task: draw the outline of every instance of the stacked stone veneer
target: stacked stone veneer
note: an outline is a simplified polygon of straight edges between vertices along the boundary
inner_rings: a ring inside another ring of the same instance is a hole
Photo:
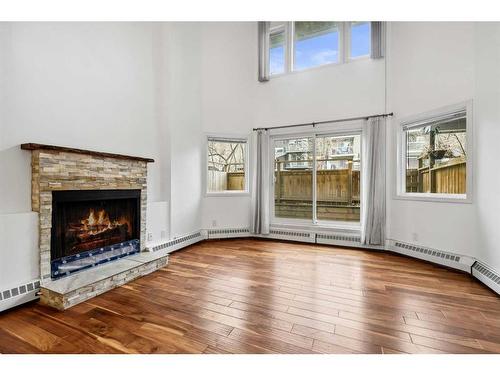
[[[132,160],[75,153],[44,150],[32,150],[32,210],[39,213],[40,274],[42,282],[50,278],[50,256],[52,217],[52,190],[84,190],[141,189],[141,211],[140,238],[141,250],[145,249],[147,194],[146,186],[147,176],[147,162],[140,160]]]

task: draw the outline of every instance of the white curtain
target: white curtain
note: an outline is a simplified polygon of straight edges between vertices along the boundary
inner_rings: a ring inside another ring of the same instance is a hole
[[[253,163],[254,167],[252,197],[252,233],[257,234],[269,234],[270,219],[269,210],[270,173],[269,166],[269,132],[265,130],[259,130],[254,133],[254,142]]]
[[[384,23],[379,21],[371,21],[371,51],[370,55],[372,59],[379,59],[384,57],[385,53],[385,30]]]
[[[365,137],[363,145],[363,181],[362,185],[363,193],[362,223],[361,239],[362,243],[368,245],[384,245],[385,237],[385,173],[385,118],[379,117],[368,118],[364,125],[364,131]]]

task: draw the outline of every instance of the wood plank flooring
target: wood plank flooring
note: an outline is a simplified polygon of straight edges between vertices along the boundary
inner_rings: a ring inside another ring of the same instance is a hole
[[[5,353],[492,353],[500,353],[500,298],[468,275],[394,254],[315,245],[248,239],[203,242],[172,254],[169,266],[63,312],[32,303],[0,314],[0,352]]]

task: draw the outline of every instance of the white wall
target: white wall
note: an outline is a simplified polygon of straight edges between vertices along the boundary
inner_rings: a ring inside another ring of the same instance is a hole
[[[497,226],[500,198],[497,191],[500,180],[497,170],[500,111],[500,75],[498,68],[500,61],[500,24],[476,23],[391,23],[388,65],[388,108],[396,114],[392,121],[392,132],[388,135],[389,147],[387,159],[389,167],[388,186],[393,187],[388,192],[388,238],[404,241],[463,254],[477,258],[500,270],[500,236]],[[394,198],[396,164],[396,130],[402,118],[460,102],[473,99],[473,202],[469,204],[463,203],[439,203],[398,200]]]
[[[166,86],[162,100],[165,104],[163,117],[165,121],[162,127],[168,128],[170,169],[170,237],[176,237],[188,234],[201,229],[201,206],[202,184],[201,178],[202,154],[202,132],[200,112],[201,108],[201,62],[200,58],[201,46],[200,25],[193,23],[170,23],[162,26],[162,47],[168,54],[162,62],[163,69],[166,76],[165,82]]]
[[[474,82],[474,25],[470,23],[417,23],[398,22],[390,24],[388,54],[388,108],[396,114],[392,119],[391,130],[388,134],[388,218],[387,229],[389,238],[474,256],[476,251],[475,204],[455,203],[441,203],[398,200],[394,199],[397,152],[396,147],[396,131],[400,121],[406,117],[465,101],[473,98]]]
[[[155,96],[156,92],[154,62],[156,25],[148,23],[1,23],[0,28],[0,160],[0,223],[2,227],[2,244],[0,248],[0,274],[13,276],[8,270],[14,266],[19,270],[18,277],[26,278],[29,269],[30,279],[38,276],[38,270],[29,266],[38,262],[38,244],[30,240],[37,237],[37,221],[32,218],[30,196],[31,182],[30,152],[20,150],[20,144],[27,142],[43,143],[148,157],[159,159],[159,150],[165,140],[160,137]],[[148,165],[148,203],[168,199],[160,187],[160,181],[169,177],[161,174],[158,163]],[[25,269],[19,264],[20,254],[27,264]],[[16,223],[15,231],[10,223]]]
[[[341,65],[327,66],[274,78],[264,84],[257,81],[257,23],[211,23],[203,24],[202,35],[202,113],[203,131],[207,133],[250,135],[252,127],[280,125],[299,122],[316,121],[378,113],[384,111],[385,98],[384,93],[384,60],[376,61],[368,59]],[[203,202],[203,217],[202,224],[204,228],[211,228],[214,220],[222,228],[248,227],[250,222],[250,197],[204,197]]]
[[[500,232],[499,227],[500,199],[499,189],[500,183],[498,144],[500,136],[500,23],[476,23],[474,27],[475,35],[474,57],[475,67],[474,101],[475,141],[475,169],[476,203],[474,221],[476,222],[477,232],[476,252],[479,259],[500,271]]]
[[[251,130],[256,124],[257,93],[256,58],[257,45],[256,32],[256,23],[203,23],[202,28],[202,124],[204,133],[212,133],[225,135],[250,136]],[[202,228],[235,228],[248,227],[250,223],[250,196],[231,197],[203,197]],[[206,191],[205,180],[202,188]]]
[[[3,178],[0,187],[0,213],[23,212],[30,210],[29,157],[29,152],[19,150],[19,144],[26,142],[44,143],[135,155],[155,157],[158,151],[157,132],[154,102],[153,45],[151,24],[115,23],[13,23],[6,26],[3,49],[5,54],[5,113],[4,117],[1,167],[8,177]],[[150,179],[148,194],[152,201],[160,199],[156,164],[151,164],[149,169]],[[15,181],[17,188],[12,190],[12,177]]]

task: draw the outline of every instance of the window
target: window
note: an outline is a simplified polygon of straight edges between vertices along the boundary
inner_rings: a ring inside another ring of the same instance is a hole
[[[350,22],[350,59],[356,59],[362,57],[369,56],[371,47],[371,35],[370,22]]]
[[[471,186],[470,181],[470,125],[468,119],[467,108],[462,108],[446,111],[417,120],[403,123],[400,143],[402,172],[400,177],[401,183],[400,195],[411,197],[417,197],[452,198],[465,199]]]
[[[270,41],[270,54],[269,52],[270,60],[270,74],[280,74],[285,72],[285,25],[280,25],[272,29],[271,28]]]
[[[301,70],[317,66],[339,62],[339,37],[340,33],[338,24],[335,22],[294,22],[294,63],[293,70]]]
[[[244,139],[229,139],[208,137],[207,170],[207,193],[230,193],[245,192],[248,190],[247,185],[247,169],[246,165],[247,155],[247,141]]]
[[[306,220],[315,223],[326,221],[360,222],[360,188],[361,134],[345,134],[339,135],[315,135],[296,138],[274,139],[274,218],[280,218]]]
[[[296,71],[300,71],[324,65],[341,63],[370,56],[371,40],[371,22],[334,22],[330,21],[314,22],[300,22],[271,22],[269,36],[269,71],[271,76]]]

